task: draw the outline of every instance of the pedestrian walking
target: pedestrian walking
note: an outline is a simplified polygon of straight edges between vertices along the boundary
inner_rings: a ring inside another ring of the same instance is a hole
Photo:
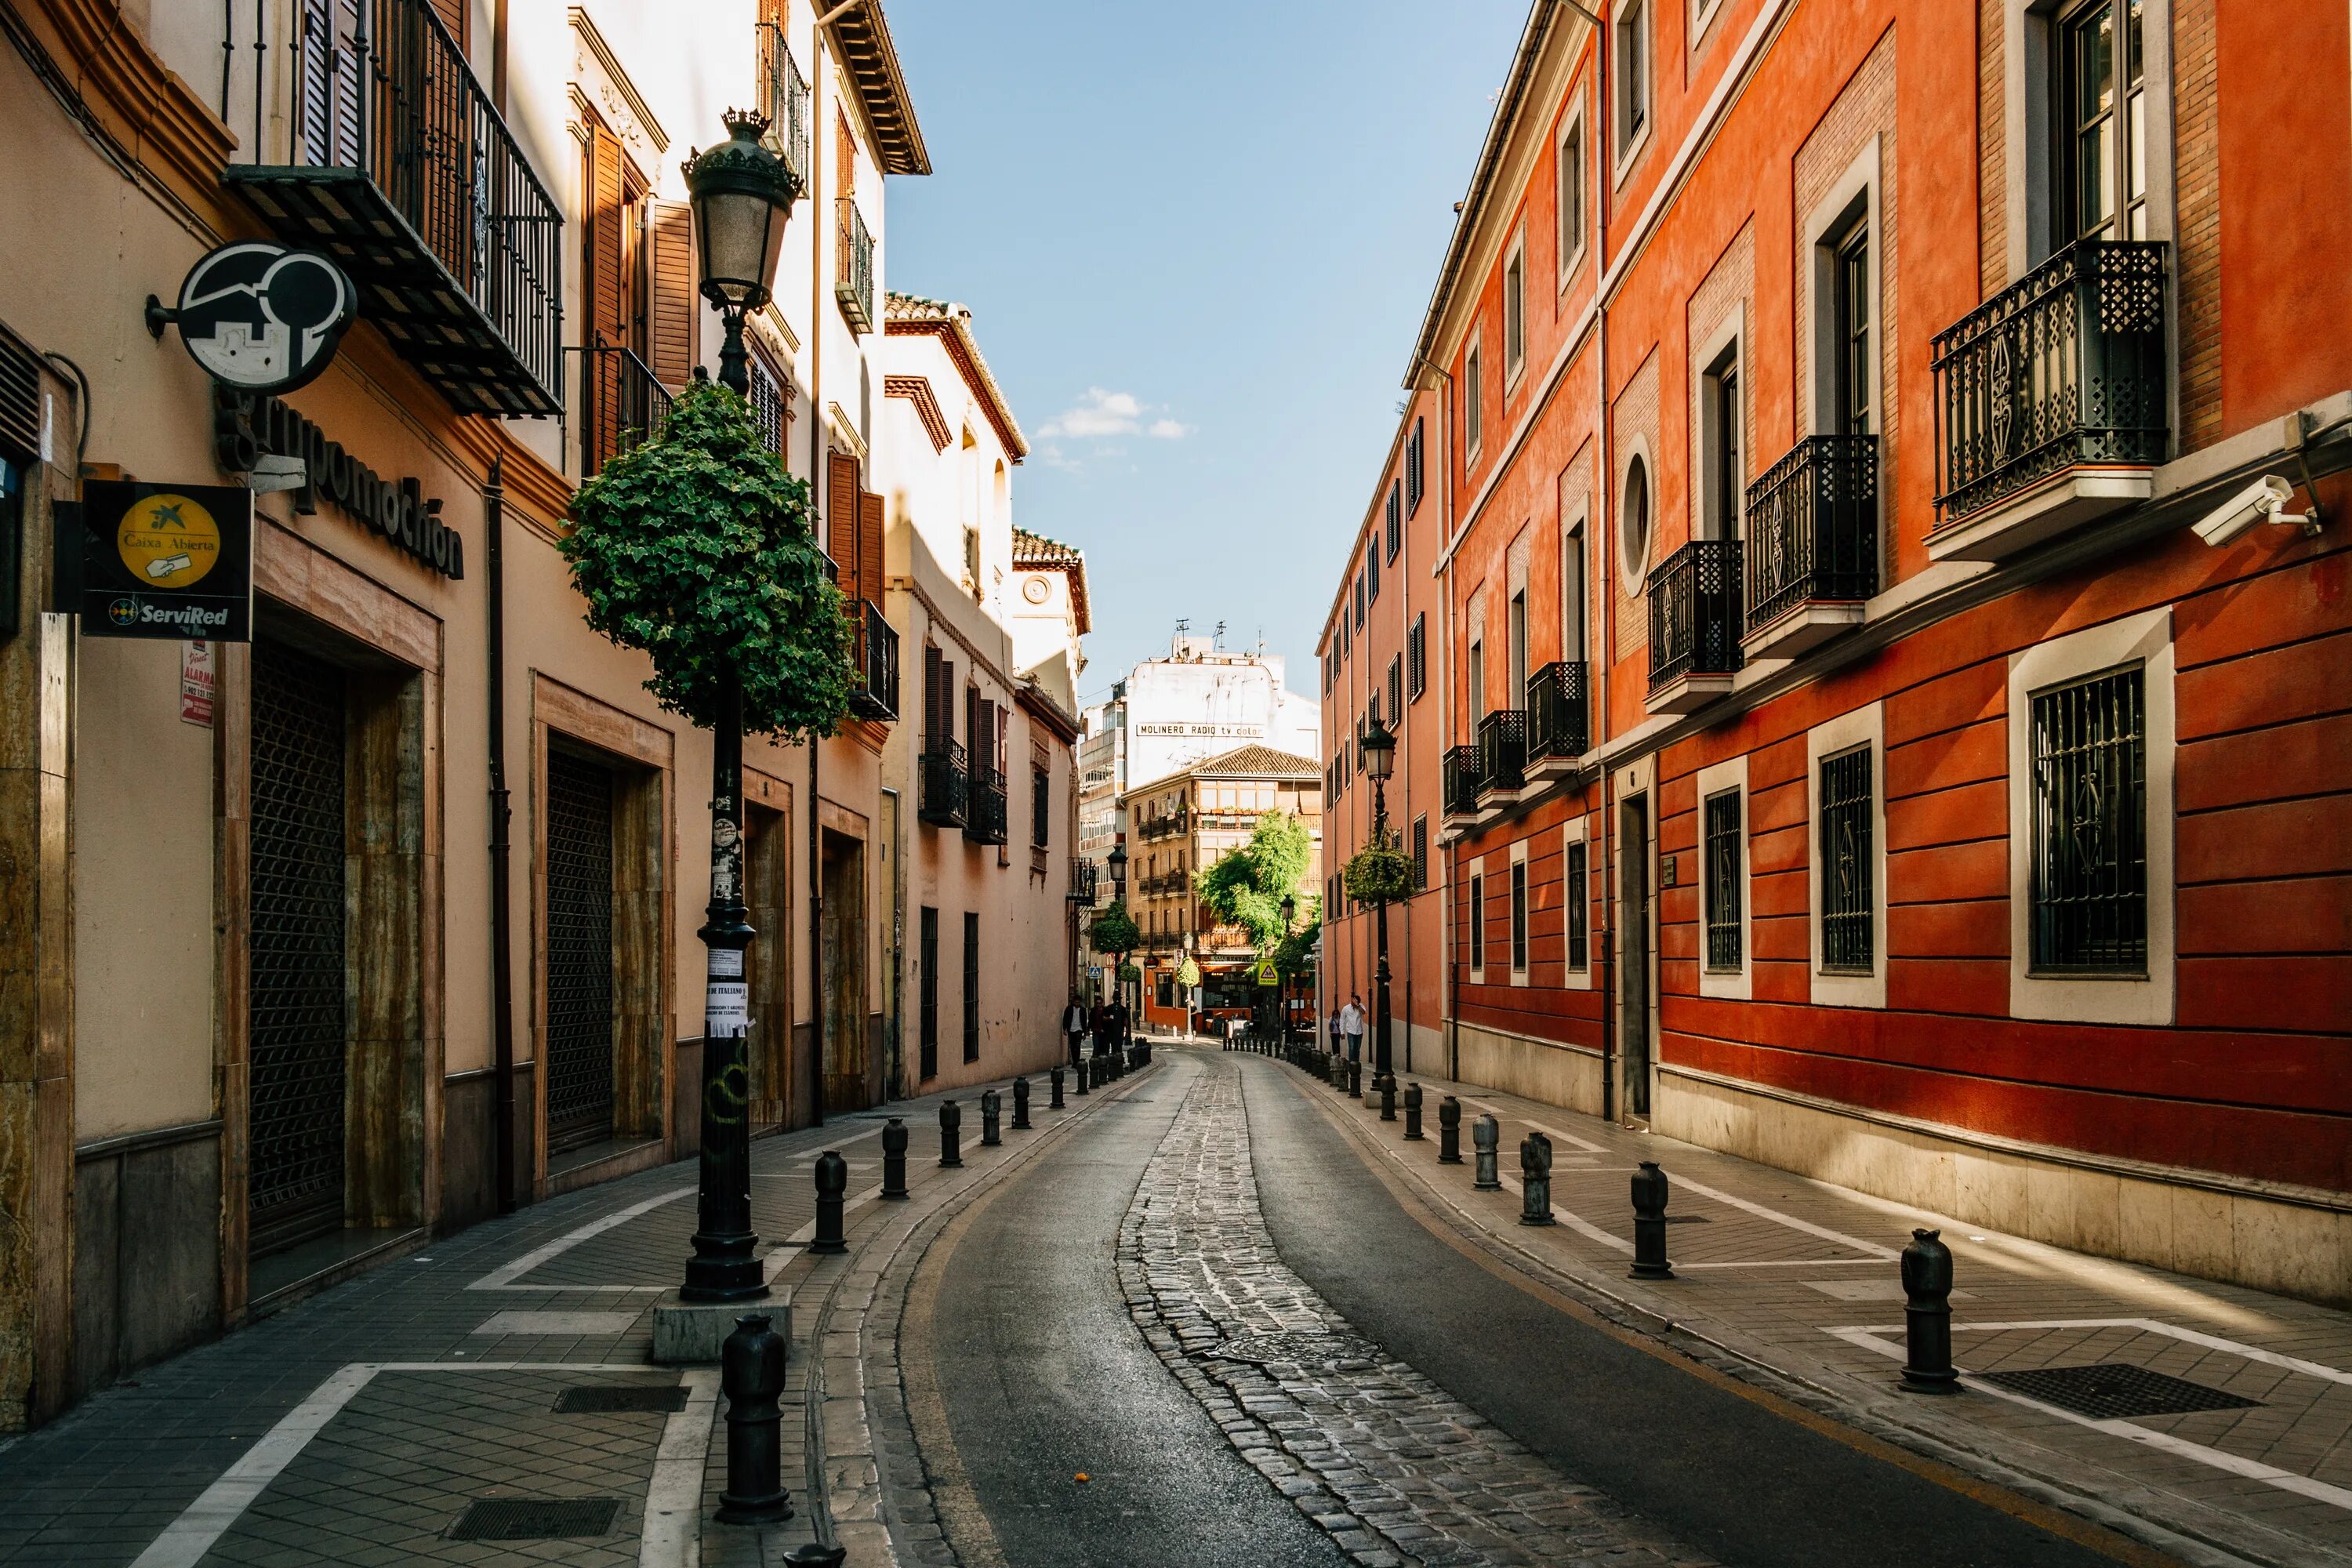
[[[1365,1028],[1365,1019],[1360,994],[1352,994],[1349,1002],[1341,1010],[1341,1024],[1346,1036],[1349,1060],[1360,1062],[1362,1058],[1362,1049]]]
[[[1105,1001],[1097,1003],[1092,1009],[1091,1022],[1094,1054],[1098,1058],[1108,1055],[1112,1047],[1113,1032],[1111,1003]]]
[[[1070,997],[1062,1020],[1062,1028],[1066,1037],[1070,1062],[1075,1067],[1082,1058],[1084,1044],[1090,1028],[1088,1012],[1075,991]]]
[[[1328,1028],[1330,1051],[1334,1056],[1343,1054],[1346,1043],[1341,1005],[1335,1003],[1328,1020]]]

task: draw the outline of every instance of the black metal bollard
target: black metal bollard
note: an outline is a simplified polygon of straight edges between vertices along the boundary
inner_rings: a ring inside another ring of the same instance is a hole
[[[767,1313],[748,1313],[735,1319],[737,1326],[721,1346],[722,1389],[728,1400],[727,1481],[716,1517],[724,1523],[777,1522],[793,1516],[789,1495],[781,1481],[781,1413],[778,1400],[784,1384],[786,1344]]]
[[[1029,1113],[1030,1087],[1024,1075],[1015,1078],[1013,1086],[1013,1116],[1012,1126],[1013,1130],[1032,1130]]]
[[[1667,1258],[1665,1235],[1666,1209],[1670,1194],[1668,1179],[1655,1162],[1643,1161],[1631,1181],[1631,1191],[1634,1212],[1634,1261],[1629,1273],[1633,1279],[1664,1279],[1675,1278]]]
[[[1381,1105],[1380,1119],[1386,1122],[1397,1121],[1396,1086],[1393,1075],[1390,1073],[1382,1073],[1378,1078],[1376,1086],[1379,1093]]]
[[[1049,1076],[1050,1095],[1048,1109],[1057,1110],[1066,1109],[1064,1090],[1065,1083],[1065,1069],[1058,1064],[1051,1068]]]
[[[999,1091],[990,1089],[982,1093],[981,1100],[982,1120],[982,1147],[999,1146],[1002,1142],[1000,1129],[1002,1100]]]
[[[1090,1093],[1091,1064],[1087,1059],[1081,1058],[1075,1068],[1076,1089],[1077,1094],[1083,1096]]]
[[[1551,1226],[1557,1223],[1550,1207],[1550,1188],[1553,1152],[1549,1138],[1540,1131],[1531,1131],[1522,1142],[1520,1154],[1523,1196],[1523,1208],[1519,1222],[1523,1226]]]
[[[960,1168],[962,1163],[960,1154],[960,1134],[962,1117],[960,1103],[950,1100],[942,1102],[940,1112],[941,1145],[940,1165],[943,1168]]]
[[[1352,1099],[1361,1100],[1361,1065],[1360,1059],[1350,1058],[1348,1064],[1347,1077],[1349,1096]]]
[[[878,1196],[884,1200],[905,1200],[910,1196],[907,1184],[907,1154],[909,1140],[908,1132],[901,1119],[894,1117],[888,1120],[882,1133],[884,1183]]]
[[[826,1151],[814,1162],[814,1173],[816,1193],[814,1235],[808,1249],[812,1254],[827,1255],[846,1252],[843,1221],[844,1196],[847,1180],[847,1165],[837,1151]]]
[[[1482,1113],[1474,1124],[1473,1136],[1475,1150],[1475,1190],[1492,1191],[1500,1189],[1498,1165],[1499,1124],[1491,1113]]]
[[[1404,1139],[1408,1141],[1423,1141],[1423,1091],[1418,1081],[1407,1085],[1403,1096],[1405,1121]]]
[[[845,1561],[845,1549],[840,1545],[812,1542],[802,1545],[785,1553],[782,1560],[790,1568],[841,1568]]]
[[[1954,1277],[1953,1257],[1936,1229],[1914,1229],[1913,1241],[1901,1254],[1900,1273],[1906,1293],[1906,1361],[1901,1372],[1901,1386],[1907,1392],[1946,1395],[1958,1391],[1958,1375],[1951,1360],[1951,1311],[1949,1300]]]
[[[1440,1137],[1441,1151],[1437,1160],[1442,1163],[1461,1163],[1460,1136],[1461,1106],[1457,1097],[1448,1095],[1442,1099],[1439,1108]]]

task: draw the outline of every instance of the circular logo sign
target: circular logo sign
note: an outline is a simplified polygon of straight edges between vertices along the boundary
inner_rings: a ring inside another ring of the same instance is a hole
[[[221,557],[221,534],[216,521],[204,506],[186,496],[160,492],[139,499],[123,516],[114,538],[119,556],[135,578],[158,589],[186,589],[203,579]]]
[[[311,381],[331,361],[341,334],[356,313],[357,291],[346,274],[324,256],[249,240],[219,247],[200,260],[183,281],[176,321],[184,343],[195,361],[218,381],[245,390],[266,392],[289,391]]]
[[[127,626],[134,624],[138,616],[138,607],[136,602],[129,598],[117,598],[109,604],[107,611],[109,618],[114,625]]]

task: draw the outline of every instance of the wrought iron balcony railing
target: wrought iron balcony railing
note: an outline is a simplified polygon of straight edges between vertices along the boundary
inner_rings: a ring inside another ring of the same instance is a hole
[[[1523,784],[1527,743],[1527,720],[1524,711],[1500,710],[1488,712],[1480,722],[1477,732],[1481,771],[1480,790],[1517,790]]]
[[[1938,407],[1937,505],[1939,523],[1969,515],[2066,468],[2084,465],[2152,466],[2163,460],[2168,445],[2164,319],[2167,246],[2156,241],[2081,240],[2064,249],[1935,337],[1933,353]]]
[[[918,813],[922,821],[939,826],[961,827],[966,822],[968,811],[968,769],[964,748],[952,739],[930,736],[919,760],[920,795]]]
[[[855,642],[853,649],[853,679],[849,706],[859,717],[886,721],[898,718],[899,696],[899,637],[895,628],[888,623],[879,606],[869,600],[856,602],[852,610]]]
[[[1070,883],[1067,897],[1068,901],[1084,906],[1092,906],[1097,901],[1099,889],[1104,880],[1099,863],[1084,858],[1074,858],[1070,863]]]
[[[224,170],[283,241],[328,253],[352,279],[362,293],[361,314],[459,411],[501,416],[551,416],[562,414],[562,211],[523,154],[429,0],[300,0],[289,157],[285,164],[234,164]]]
[[[1476,795],[1483,778],[1481,748],[1475,744],[1448,748],[1442,757],[1442,778],[1444,812],[1449,815],[1475,813]]]
[[[1728,675],[1742,668],[1740,613],[1741,543],[1738,540],[1692,541],[1670,556],[1652,574],[1646,588],[1649,600],[1649,688],[1654,693],[1677,679],[1694,675]]]
[[[1545,759],[1575,760],[1591,748],[1586,664],[1582,661],[1558,661],[1541,668],[1528,682],[1526,718],[1526,757],[1529,765]]]
[[[1007,838],[1007,804],[1004,773],[992,766],[975,763],[970,770],[964,832],[970,841],[989,845],[1003,845]]]
[[[799,190],[807,190],[811,181],[811,93],[787,43],[782,25],[761,22],[759,29],[762,110],[770,124],[761,140],[796,177]]]
[[[861,213],[850,196],[838,197],[838,244],[835,292],[840,310],[856,333],[870,333],[875,324],[873,241]]]
[[[1874,595],[1878,584],[1877,510],[1878,441],[1873,435],[1822,435],[1802,439],[1750,487],[1748,495],[1748,535],[1744,564],[1747,630],[1767,626],[1799,604],[1811,602],[1859,603]]]
[[[581,373],[577,377],[581,412],[581,478],[593,478],[608,461],[656,434],[671,408],[672,395],[634,350],[601,342],[593,346],[569,348],[564,353],[583,355]]]

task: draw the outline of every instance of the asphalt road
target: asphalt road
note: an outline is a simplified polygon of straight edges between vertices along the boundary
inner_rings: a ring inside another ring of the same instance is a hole
[[[2114,1560],[1896,1465],[1859,1451],[1563,1312],[1477,1267],[1432,1234],[1370,1176],[1355,1145],[1312,1107],[1289,1072],[1253,1058],[1244,1088],[1261,1205],[1283,1259],[1362,1331],[1559,1468],[1724,1562],[1745,1568],[2090,1568]]]
[[[928,1352],[969,1496],[940,1499],[942,1520],[968,1568],[1347,1568],[1348,1556],[1244,1462],[1143,1341],[1122,1300],[1113,1265],[1118,1232],[1143,1170],[1199,1068],[1180,1058],[1123,1101],[1105,1104],[1021,1176],[998,1190],[951,1248],[933,1247],[916,1285],[934,1287],[928,1346],[902,1343],[902,1356]],[[975,1505],[985,1516],[985,1531],[957,1523]],[[930,1464],[936,1491],[942,1467]]]

